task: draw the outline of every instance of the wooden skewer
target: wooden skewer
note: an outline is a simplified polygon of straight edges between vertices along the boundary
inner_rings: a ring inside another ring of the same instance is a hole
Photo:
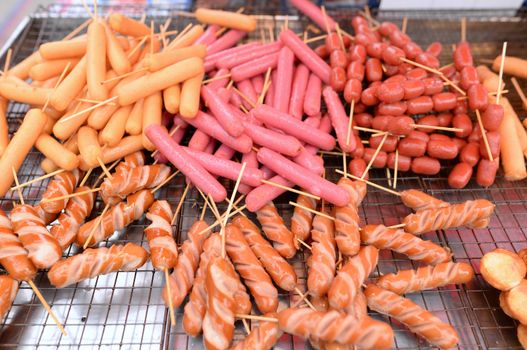
[[[97,222],[95,223],[90,231],[89,235],[83,246],[84,251],[88,247],[89,243],[93,237],[94,234],[97,227],[103,223],[103,218],[105,214],[108,210],[110,206],[110,203],[107,203],[102,212],[98,218],[97,217]]]
[[[421,64],[403,57],[401,57],[400,60],[404,62],[415,66],[423,69],[427,71],[435,74],[439,75],[443,74],[441,72],[437,70]]]
[[[17,175],[17,173],[14,167],[11,167],[12,171],[15,182],[17,189],[20,201],[22,205],[25,205],[24,199],[22,193],[22,192]]]
[[[337,22],[336,27],[336,31],[338,36],[342,51],[346,52],[342,34],[340,28],[340,26]]]
[[[114,78],[107,79],[101,82],[101,84],[105,84],[113,81],[122,79],[140,72],[147,71],[148,69],[147,67],[143,67],[136,70],[128,72],[118,76],[112,77]]]
[[[242,319],[242,323],[247,334],[250,334],[251,330],[248,323],[246,319]]]
[[[391,229],[396,229],[401,228],[407,225],[403,223],[399,224],[385,227]]]
[[[49,94],[43,107],[42,106],[42,111],[45,111],[47,108],[51,98],[54,94],[55,93],[57,88],[64,78],[64,77],[66,73],[70,67],[71,66],[71,62],[68,62],[67,64],[61,73],[55,85],[53,90],[52,90],[51,94]]]
[[[62,324],[52,310],[47,302],[44,298],[40,291],[31,279],[26,281],[28,283],[39,300],[53,320],[61,332],[64,336],[67,336],[67,333],[64,328]]]
[[[407,16],[404,16],[402,21],[401,32],[405,34],[407,30],[407,26],[408,20]]]
[[[289,204],[293,206],[301,208],[316,215],[320,215],[321,216],[329,219],[334,221],[337,220],[333,217],[325,213],[309,208],[295,202],[291,201],[289,201]]]
[[[236,319],[237,318],[244,319],[255,320],[271,322],[278,322],[278,320],[277,318],[261,316],[253,315],[235,314]]]
[[[106,174],[103,172],[102,172],[95,181],[94,186],[98,186],[100,180],[104,178]],[[120,161],[120,159],[118,159],[108,167],[107,168],[108,171],[111,171]]]
[[[203,206],[202,211],[200,215],[200,221],[204,220],[204,218],[208,205],[208,201],[205,201]]]
[[[467,100],[468,98],[468,96],[461,96],[456,98],[458,99],[456,100]],[[496,92],[490,92],[489,91],[488,96],[497,96],[498,94],[497,90]],[[508,90],[502,90],[500,93],[500,95],[503,95],[508,93],[510,91]]]
[[[233,208],[235,209],[239,209],[239,207],[235,204],[237,203],[232,203]],[[228,204],[231,203],[231,200],[227,198],[225,200]],[[242,215],[246,217],[248,216],[245,213],[241,212],[241,216]]]
[[[372,165],[379,153],[387,138],[388,134],[389,133],[385,133],[382,140],[381,141],[374,153],[370,161],[364,171],[361,177],[361,179],[364,179]]]
[[[146,41],[148,38],[148,36],[144,36],[136,45],[128,54],[127,57],[129,59],[135,54]],[[105,81],[101,82],[104,83],[104,82]]]
[[[402,195],[398,192],[369,181],[365,179],[361,179],[360,177],[355,176],[351,174],[348,175],[353,179],[365,182],[367,184],[378,189],[382,190],[395,195],[397,196],[401,196]],[[341,172],[338,168],[334,171],[342,175],[342,170]]]
[[[95,100],[84,98],[77,98],[76,101],[95,104],[102,102],[102,101]],[[106,105],[109,105],[114,106],[118,104],[115,104],[117,103],[111,102]]]
[[[197,234],[200,235],[208,231],[217,226],[222,224],[223,220],[216,220],[213,224],[209,225],[209,226]],[[229,218],[233,217],[234,216],[247,208],[245,204],[238,209],[234,211],[229,214]],[[224,215],[219,218],[221,219],[225,218],[224,217]],[[212,200],[213,205],[215,205],[215,204]]]
[[[329,27],[329,23],[327,18],[327,14],[326,11],[325,6],[321,6],[321,11],[323,15],[324,22],[327,35],[331,33],[331,31]]]
[[[492,154],[489,143],[488,142],[486,131],[484,128],[479,110],[476,110],[476,112],[477,120],[481,130],[482,136],[488,156],[490,161],[493,161],[494,159],[492,155]]]
[[[387,166],[385,169],[386,170],[386,174],[388,183],[388,186],[393,187],[391,177],[390,170]]]
[[[4,71],[7,75],[8,72],[11,59],[12,55],[12,50],[10,47],[7,53],[5,62],[4,67]]]
[[[466,23],[467,25],[466,17],[462,17],[461,20],[461,42],[465,42],[466,40]]]
[[[306,28],[306,30],[310,31],[315,34],[319,34],[321,32],[319,28],[311,24],[308,24]]]
[[[255,108],[256,106],[256,104],[252,101],[243,93],[238,89],[235,87],[233,87],[233,90],[252,107]]]
[[[500,64],[499,77],[499,82],[497,92],[496,100],[496,104],[499,104],[500,100],[502,87],[502,83],[504,67],[504,63],[506,58],[507,42],[504,42],[503,45],[501,60]]]
[[[353,129],[361,131],[370,132],[378,134],[380,134],[384,133],[384,131],[370,128],[363,127],[357,126],[353,126]]]
[[[522,90],[520,85],[515,77],[513,77],[512,76],[511,81],[514,87],[522,102],[524,110],[525,109],[527,109],[527,98]]]
[[[97,160],[105,175],[111,180],[113,179],[113,177],[109,170],[104,163],[100,157],[98,155]]]
[[[344,177],[347,178],[347,165],[346,152],[342,152],[343,169],[344,173]]]
[[[303,195],[313,199],[320,200],[320,197],[304,191],[299,190],[286,186],[267,180],[262,179],[261,182],[272,186],[286,190],[294,193]]]
[[[45,203],[62,200],[71,198],[89,193],[97,192],[101,190],[100,186],[97,188],[91,189],[79,192],[75,192],[70,194],[57,197],[54,197],[42,199],[40,203]]]
[[[409,125],[415,128],[418,128],[431,129],[447,131],[458,132],[462,132],[463,130],[464,129],[449,127],[435,126],[431,125],[417,124],[411,124]]]
[[[304,294],[300,291],[298,287],[295,287],[295,290],[297,293],[306,303],[311,309],[316,311],[316,309],[313,304],[309,301],[305,294]]]
[[[78,116],[93,110],[102,106],[108,103],[115,101],[120,96],[113,96],[106,100],[87,108],[81,111],[75,113],[65,118],[59,120],[58,123],[63,123],[72,119]]]
[[[158,186],[151,190],[152,195],[153,194],[165,185],[176,176],[178,175],[180,171],[178,169],[176,172],[171,175],[160,184]]]
[[[173,299],[169,297],[169,312],[171,321],[171,325],[172,327],[176,326],[176,321],[173,303],[172,300]],[[171,295],[171,289],[169,281],[169,275],[168,268],[165,268],[164,271],[168,295]]]
[[[206,84],[211,82],[224,79],[229,78],[231,77],[231,73],[219,76],[218,76],[205,80],[202,81],[202,84]]]
[[[274,33],[274,29],[272,25],[271,24],[267,26],[268,31],[269,31],[270,38],[270,42],[274,42],[275,40]]]
[[[85,0],[82,0],[83,7],[84,7],[86,11],[94,21],[96,18],[87,5]]]
[[[225,216],[222,227],[220,231],[220,233],[222,240],[222,258],[225,258],[226,254],[225,249],[226,238],[225,235],[225,231],[224,227],[226,226],[230,212],[231,212],[233,203],[236,197],[236,194],[242,177],[246,167],[246,162],[244,162],[239,173],[237,180],[234,187],[233,192],[230,199],[229,204],[226,211]]]
[[[395,154],[394,174],[393,181],[393,188],[396,189],[397,187],[398,169],[398,164],[399,156],[398,149],[396,149]]]
[[[343,34],[352,40],[355,40],[355,37],[346,31],[342,29],[340,29]]]
[[[453,61],[452,63],[450,63],[440,67],[438,70],[440,71],[444,70],[444,69],[454,65]]]
[[[80,187],[84,186],[84,185],[88,179],[91,174],[93,170],[93,168],[90,168],[86,173],[80,183],[79,186]]]
[[[312,247],[304,241],[297,237],[296,239],[299,243],[305,247],[310,250],[312,250]]]
[[[323,34],[325,35],[321,35],[310,38],[304,39],[304,43],[306,43],[306,44],[314,42],[325,39],[327,36],[327,34]]]
[[[350,138],[351,134],[353,118],[354,114],[355,100],[352,100],[351,103],[349,115],[348,127],[347,131],[346,140],[346,145],[349,145]],[[358,128],[357,130],[359,130]]]
[[[16,186],[10,188],[11,191],[17,190],[17,189],[25,187],[32,184],[43,180],[54,176],[61,173],[65,171],[64,169],[59,169],[57,170],[52,172],[34,179]]]
[[[221,215],[220,214],[217,206],[211,195],[209,193],[208,197],[209,199],[208,204],[209,202],[213,212],[217,220],[220,225],[223,225],[223,216]]]
[[[171,221],[171,225],[173,225],[182,207],[184,201],[189,189],[189,184],[187,184],[183,192],[175,212],[173,216]]]
[[[270,81],[271,68],[269,68],[266,73],[265,79],[264,82],[264,87],[259,97],[258,104],[263,104],[265,97],[272,83],[271,79]]]
[[[440,73],[440,78],[446,82],[460,93],[461,95],[466,96],[466,92],[462,89],[456,84],[451,80],[446,77],[443,73]]]

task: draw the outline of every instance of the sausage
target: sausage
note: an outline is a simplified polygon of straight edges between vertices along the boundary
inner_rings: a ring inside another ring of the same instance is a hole
[[[18,290],[18,282],[9,275],[0,275],[0,322],[4,323],[4,320],[8,313],[16,297]]]
[[[375,58],[368,58],[365,64],[365,68],[366,78],[369,82],[379,81],[383,80],[382,79],[383,74],[382,67],[380,60]]]
[[[482,114],[481,116],[483,127],[488,131],[494,131],[498,130],[499,126],[500,126],[504,116],[504,109],[500,104],[490,103]]]
[[[401,199],[404,205],[414,210],[414,211],[418,211],[436,208],[448,206],[449,203],[440,200],[423,192],[413,189],[401,191]]]
[[[442,80],[438,78],[434,77],[428,77],[430,78],[426,78],[422,79],[423,82],[425,86],[425,90],[424,94],[427,95],[435,95],[441,93],[443,90],[444,85]]]
[[[304,209],[299,206],[295,206],[294,209],[293,215],[291,218],[291,230],[295,237],[304,241],[305,241],[309,238],[314,214],[311,212]],[[316,210],[317,204],[317,200],[304,195],[300,194],[297,199],[297,203],[303,206],[311,209]],[[295,244],[298,246],[297,242],[295,240]]]
[[[481,159],[478,165],[476,176],[476,181],[480,186],[485,187],[489,187],[494,183],[495,179],[499,166],[499,160],[495,159],[492,161],[485,159]]]
[[[350,61],[364,64],[366,61],[367,55],[367,51],[366,49],[363,45],[357,44],[350,46],[349,55],[349,57]]]
[[[220,96],[212,89],[207,86],[203,86],[201,89],[201,95],[204,100],[207,104],[211,112],[216,118],[225,131],[227,131],[230,135],[234,137],[238,137],[242,135],[244,128],[239,117],[235,114],[229,106],[227,102],[223,101]]]
[[[427,47],[426,52],[436,57],[439,57],[442,51],[442,45],[441,43],[436,41],[437,42],[433,42]]]
[[[403,49],[406,57],[410,59],[414,59],[420,54],[423,52],[422,48],[417,44],[416,43],[411,41],[404,45]]]
[[[367,166],[366,161],[362,158],[355,158],[350,161],[348,165],[348,169],[349,173],[355,176],[360,177],[364,174],[364,170],[365,171]],[[367,181],[368,177],[368,174],[366,174],[365,178]]]
[[[361,248],[357,255],[350,258],[338,272],[332,285],[328,293],[328,299],[331,307],[335,309],[343,309],[351,304],[361,289],[362,285],[377,265],[379,252],[377,248],[371,245]]]
[[[236,302],[234,292],[237,288],[236,273],[231,263],[220,257],[213,257],[209,263],[206,274],[205,281],[207,293],[207,307],[202,326],[204,342],[207,349],[213,349],[218,350],[223,349],[227,349],[231,343],[234,331],[234,325],[236,306]]]
[[[437,113],[437,118],[439,126],[443,127],[447,127],[451,125],[452,123],[453,115],[450,113],[439,113],[438,115]],[[459,137],[460,136],[456,135],[457,136]]]
[[[366,47],[366,51],[368,55],[368,56],[380,59],[382,58],[384,52],[388,46],[386,43],[380,42],[370,42]]]
[[[462,89],[467,90],[473,85],[475,84],[479,84],[479,77],[476,68],[472,66],[466,66],[461,70],[460,75],[460,81],[459,85]]]
[[[285,192],[286,190],[277,187],[273,185],[263,184],[251,190],[247,195],[245,202],[249,211],[255,212],[265,206],[268,202],[273,200],[277,197]],[[275,174],[272,170],[265,166],[261,168],[264,170],[265,178],[272,182],[277,183],[283,186],[294,186],[294,184],[288,180],[280,176]]]
[[[397,168],[399,172],[400,171],[405,172],[410,170],[411,164],[411,158],[400,154],[396,157],[396,156],[394,152],[390,153],[388,153],[387,160],[387,164],[388,168],[393,169]],[[396,165],[396,159],[397,157],[397,167]]]
[[[378,87],[376,91],[376,95],[379,100],[384,102],[391,103],[397,102],[403,99],[405,92],[403,87],[401,83],[397,82],[384,82]]]
[[[308,116],[312,116],[316,115],[320,113],[320,109],[322,89],[322,82],[319,77],[312,73],[311,72],[308,82],[305,95],[303,107],[304,111]]]
[[[253,328],[249,334],[241,341],[234,345],[231,349],[234,350],[243,350],[247,349],[264,350],[268,350],[272,349],[279,339],[284,333],[279,329],[277,322],[264,321],[260,321],[258,326]],[[269,313],[264,315],[266,317],[276,318],[277,314],[275,313]]]
[[[390,103],[382,102],[378,105],[377,112],[378,114],[387,115],[398,116],[402,115],[406,112],[407,108],[407,104],[406,101],[398,101],[400,102]]]
[[[138,220],[142,215],[150,206],[154,200],[153,196],[149,190],[141,190],[127,197],[127,204],[121,202],[107,211],[102,217],[98,217],[82,225],[77,233],[76,242],[79,246],[83,246],[93,230],[93,234],[92,239],[88,242],[90,246],[110,237],[114,232],[122,229],[135,220]],[[96,225],[95,229],[92,228]]]
[[[287,47],[282,47],[279,52],[277,67],[277,76],[275,86],[279,86],[279,89],[275,89],[273,106],[279,111],[287,113],[289,109],[290,96],[291,92],[291,88],[293,80],[294,64],[295,57],[292,50]],[[346,75],[342,67],[341,77]],[[333,78],[333,74],[330,76]]]
[[[486,88],[481,84],[473,84],[467,91],[468,101],[468,105],[471,110],[485,110],[487,107],[489,102],[488,99],[488,92]]]
[[[365,67],[363,63],[359,61],[352,61],[352,63],[351,61],[347,67],[346,72],[346,74],[348,79],[356,79],[362,82],[364,78],[365,72]]]
[[[226,251],[233,263],[235,268],[241,275],[254,298],[258,309],[263,313],[276,311],[278,304],[278,292],[273,285],[269,276],[265,271],[262,265],[250,247],[240,229],[235,224],[228,224],[225,229],[226,239]]]
[[[408,100],[421,96],[425,91],[425,86],[422,80],[405,80],[405,81],[401,83],[404,90],[404,99]]]
[[[86,58],[87,66],[87,85],[89,94],[91,98],[101,101],[108,99],[108,87],[102,83],[106,77],[106,46],[107,48],[105,28],[103,21],[95,20],[89,24],[87,34]]]
[[[187,233],[188,238],[183,243],[179,256],[172,272],[167,282],[170,284],[170,290],[171,294],[169,296],[167,285],[163,289],[162,296],[166,305],[170,305],[168,298],[171,298],[173,307],[179,307],[182,303],[194,282],[195,273],[198,267],[200,255],[202,251],[204,242],[210,234],[210,230],[206,230],[209,224],[202,220],[196,220]]]
[[[465,67],[469,66],[473,66],[473,60],[470,47],[468,42],[459,42],[454,51],[453,56],[454,63],[457,70],[460,71]]]
[[[257,211],[257,217],[267,238],[272,241],[273,246],[283,258],[290,258],[294,256],[296,252],[293,233],[286,227],[282,218],[279,214],[272,202],[270,202]]]
[[[405,76],[402,74],[395,74],[384,80],[381,84],[386,83],[397,83],[401,84],[407,80]]]
[[[428,142],[430,138],[428,134],[426,132],[415,129],[414,128],[407,136],[407,138],[418,139],[423,141],[427,143]],[[422,129],[425,130],[427,129]]]
[[[292,84],[291,95],[289,103],[289,114],[293,116],[298,119],[302,119],[303,113],[303,108],[305,101],[306,94],[306,90],[308,86],[308,81],[310,73],[307,67],[303,64],[299,64],[296,69],[294,75],[293,83]]]
[[[391,229],[381,225],[365,225],[361,231],[361,239],[364,244],[372,245],[379,249],[388,249],[407,256],[410,260],[421,261],[427,264],[434,265],[452,260],[450,251],[430,241],[423,240],[416,236],[401,229]]]
[[[480,265],[480,270],[483,278],[493,287],[502,291],[508,291],[520,284],[525,277],[527,270],[525,263],[519,255],[513,252],[499,248],[487,253],[482,257]]]
[[[54,176],[47,186],[46,190],[42,196],[42,200],[47,200],[71,194],[75,189],[77,181],[79,180],[80,174],[79,170],[70,171],[60,173]],[[67,199],[43,202],[38,205],[47,213],[56,214],[60,213],[66,206],[69,200]]]
[[[379,29],[380,34],[387,37],[389,36],[391,32],[397,31],[399,30],[397,26],[397,25],[392,22],[385,21],[380,24]]]
[[[486,136],[489,146],[491,155],[492,155],[493,159],[499,157],[500,153],[500,133],[497,131],[491,131],[493,132],[488,132],[487,131]],[[489,159],[489,153],[484,142],[480,142],[480,146],[479,148],[481,157],[485,159]]]
[[[400,155],[410,157],[421,157],[425,154],[427,147],[427,142],[423,141],[423,140],[410,137],[402,138],[398,143],[398,150]]]
[[[121,158],[143,149],[141,135],[137,135],[133,136],[129,136],[125,137],[121,140],[117,146],[113,147],[108,147],[104,150],[101,158],[104,164],[108,164]],[[79,166],[81,170],[85,171],[89,170],[90,166],[81,159],[80,166]]]
[[[337,206],[335,209],[335,240],[340,252],[344,255],[350,256],[355,255],[359,251],[360,245],[359,224],[360,220],[358,214],[358,208],[360,205],[366,194],[367,190],[365,183],[358,181],[352,181],[342,176],[338,183],[338,186],[346,191],[349,195],[350,200],[343,206]]]
[[[420,64],[434,69],[438,69],[440,67],[440,63],[437,57],[436,57],[431,54],[426,52],[422,52],[415,57],[415,61]]]
[[[378,312],[392,317],[406,326],[413,332],[422,337],[435,346],[441,349],[449,349],[455,347],[459,341],[459,336],[452,326],[441,321],[440,319],[410,300],[392,292],[370,284],[365,290],[368,306],[372,309]]]
[[[434,106],[434,103],[432,99],[428,96],[422,96],[414,98],[408,100],[407,103],[407,113],[412,115],[417,114],[423,114],[428,113],[433,110]]]
[[[392,135],[388,135],[383,144],[381,148],[381,151],[388,152],[394,152],[397,147],[398,140],[397,136]],[[370,144],[369,144],[371,148],[376,149],[379,147],[383,139],[384,138],[379,135],[380,136],[371,136],[369,140]]]
[[[340,99],[336,92],[329,87],[325,87],[323,91],[323,95],[333,127],[337,136],[338,144],[344,152],[352,152],[356,147],[357,141],[353,134],[347,139],[349,119],[340,100]]]
[[[243,216],[238,216],[233,219],[233,223],[241,230],[247,242],[258,259],[269,275],[280,288],[290,291],[294,290],[297,280],[296,274],[293,268],[275,249],[268,241],[264,239],[256,225],[250,220]]]
[[[29,258],[28,255],[28,251],[23,247],[22,243],[18,237],[13,231],[11,222],[3,210],[0,210],[0,263],[10,275],[12,277],[17,280],[32,280],[35,276],[37,272],[36,268]],[[2,318],[0,314],[0,319]]]
[[[373,118],[371,114],[367,113],[357,113],[359,114],[354,114],[353,120],[358,126],[365,127],[371,127]]]
[[[383,151],[379,151],[372,164],[372,167],[377,168],[381,168],[385,167],[387,159],[387,153]],[[373,157],[376,151],[376,149],[370,148],[365,148],[363,157],[365,161],[369,163]]]
[[[13,229],[23,246],[28,251],[28,257],[35,266],[42,269],[50,267],[61,258],[62,252],[60,245],[47,229],[44,222],[39,216],[35,208],[28,205],[16,205],[11,213],[11,218]]]
[[[336,26],[336,23],[332,17],[328,15],[324,15],[319,7],[312,3],[308,1],[304,0],[292,0],[291,4],[301,12],[312,20],[319,28],[324,29],[328,26],[330,30],[335,30]]]
[[[424,156],[412,159],[411,171],[417,174],[432,175],[439,173],[441,167],[440,163],[437,159]]]
[[[408,80],[412,80],[423,81],[426,77],[427,79],[428,74],[427,71],[421,68],[413,68],[405,74],[405,76],[407,79]]]
[[[454,159],[458,153],[458,149],[456,143],[451,140],[441,140],[431,139],[427,145],[427,154],[431,157],[439,159]]]
[[[370,86],[362,91],[361,96],[361,101],[364,105],[369,106],[373,106],[378,104],[379,102],[378,97],[377,99],[376,93],[377,87],[374,87]]]
[[[153,222],[144,230],[149,244],[152,263],[152,265],[155,269],[163,271],[163,270],[173,268],[176,264],[178,255],[177,246],[172,235],[171,218],[172,220],[172,211],[168,202],[164,200],[156,200],[151,206],[146,216],[146,217]]]
[[[402,59],[406,58],[405,51],[404,51],[398,47],[394,46],[388,46],[383,50],[382,51],[382,58],[384,62],[390,65],[396,66],[400,64],[402,61]]]
[[[406,216],[403,221],[406,231],[415,234],[449,228],[471,225],[483,219],[490,217],[494,211],[494,204],[484,199],[480,199],[457,204],[453,204],[443,208],[438,208],[420,212]]]
[[[445,262],[434,266],[425,266],[419,267],[415,270],[411,269],[407,270],[400,270],[396,273],[392,273],[381,276],[375,284],[379,287],[400,295],[410,293],[441,287],[450,284],[460,284],[470,282],[474,277],[474,270],[470,264],[464,263]]]
[[[455,94],[450,92],[441,92],[433,95],[432,97],[434,105],[434,109],[438,112],[441,112],[449,110],[455,108],[457,103],[457,99]]]
[[[348,65],[348,57],[345,52],[340,49],[336,50],[333,50],[330,55],[330,66],[334,68],[336,67],[340,67],[341,68],[346,69]]]
[[[469,182],[473,172],[472,167],[468,163],[460,162],[453,167],[449,174],[448,179],[448,183],[450,187],[458,189],[464,188]]]
[[[480,158],[480,146],[475,142],[469,142],[462,148],[459,155],[460,161],[467,164],[471,167],[474,167],[478,162]]]
[[[469,136],[472,132],[472,128],[473,126],[472,121],[468,115],[466,114],[456,114],[452,119],[452,127],[462,129],[464,130],[460,132],[456,132],[455,135],[460,138],[465,138]]]
[[[330,85],[335,91],[339,92],[343,91],[346,85],[346,71],[341,67],[334,67],[331,69],[330,76]]]

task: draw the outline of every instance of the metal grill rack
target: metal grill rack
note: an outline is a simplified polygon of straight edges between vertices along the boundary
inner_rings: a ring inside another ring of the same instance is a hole
[[[38,275],[35,282],[66,327],[69,337],[63,337],[27,285],[23,283],[5,323],[0,325],[0,349],[69,348],[94,349],[202,349],[202,339],[185,336],[181,326],[182,309],[177,310],[177,327],[170,328],[168,313],[160,297],[164,282],[163,274],[154,271],[149,263],[137,271],[112,273],[59,290],[50,285],[44,271]],[[425,238],[451,248],[456,260],[471,263],[478,273],[475,280],[464,286],[450,286],[407,296],[457,328],[461,338],[459,349],[521,349],[516,337],[516,323],[499,309],[498,292],[487,285],[479,274],[479,261],[483,254],[497,247],[518,250],[527,246],[526,233],[522,223],[527,220],[527,182],[506,182],[501,175],[490,189],[482,189],[473,180],[465,190],[453,190],[448,187],[446,177],[452,165],[446,164],[438,176],[431,177],[402,174],[398,183],[398,190],[413,188],[425,191],[446,201],[455,202],[477,198],[487,198],[496,204],[496,213],[487,229],[456,229],[427,233]],[[476,59],[492,58],[499,52],[503,41],[509,41],[508,51],[510,55],[527,56],[527,22],[524,13],[507,11],[414,12],[383,12],[376,14],[379,20],[389,19],[399,24],[404,16],[408,16],[408,32],[417,43],[424,45],[437,40],[444,44],[442,63],[450,62],[450,46],[459,40],[459,17],[468,17],[467,35]],[[12,38],[13,62],[18,62],[35,50],[43,42],[60,39],[88,17],[82,7],[63,4],[39,9]],[[244,6],[247,13],[257,14],[259,23],[271,28],[276,36],[288,13],[289,26],[300,32],[309,21],[281,1],[234,1],[212,2],[213,6],[234,9]],[[363,223],[397,224],[410,211],[394,196],[369,187],[367,196],[359,211]],[[190,11],[194,8],[176,8],[163,4],[146,7],[130,4],[120,4],[110,7],[101,7],[102,13],[119,12],[138,17],[146,12],[148,22],[153,19],[158,26],[169,16],[174,17],[170,29],[181,29],[192,19],[175,15],[180,10]],[[190,190],[174,229],[178,245],[184,241],[188,229],[200,213],[202,202],[196,190]],[[375,314],[373,315],[391,323],[395,331],[397,349],[429,349],[428,345],[396,322]],[[148,222],[144,219],[134,223],[102,244],[133,242],[146,246],[143,231]],[[417,265],[398,255],[383,250],[375,275],[413,267]],[[42,156],[33,150],[19,172],[20,181],[25,181],[43,174],[39,167]],[[174,207],[179,200],[184,186],[184,178],[179,176],[157,193],[159,198],[167,199]],[[350,29],[350,19],[357,9],[330,4],[326,4],[329,13],[340,22],[345,30]],[[9,128],[11,133],[16,130],[27,109],[25,105],[11,103],[9,109]],[[48,181],[28,186],[23,192],[26,202],[37,203]],[[288,224],[293,210],[287,202],[296,198],[287,193],[274,202]],[[303,349],[308,346],[300,340],[284,334],[275,349]],[[292,262],[299,277],[300,284],[305,285],[306,276],[305,253],[299,252]],[[335,182],[338,177],[333,170],[341,167],[341,158],[327,156],[326,160],[328,177]],[[0,203],[2,209],[10,211],[16,194],[8,194]],[[384,171],[373,171],[371,181],[387,185]],[[281,304],[288,305],[296,301],[295,296],[281,293]],[[518,96],[512,91],[508,96],[517,111],[521,110]],[[104,206],[99,200],[91,217],[99,214]],[[239,325],[234,338],[239,339],[245,334]],[[198,1],[195,6],[210,5],[210,1]],[[70,248],[64,256],[75,254],[77,248]],[[206,220],[212,222],[213,216],[207,212]],[[231,191],[232,184],[225,183]]]

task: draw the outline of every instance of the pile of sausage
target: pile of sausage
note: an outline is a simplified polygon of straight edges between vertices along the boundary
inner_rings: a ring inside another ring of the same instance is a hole
[[[510,317],[516,319],[519,323],[517,330],[517,336],[519,341],[523,348],[527,348],[527,308],[525,303],[527,300],[527,282],[526,278],[527,268],[527,249],[521,249],[517,254],[511,251],[502,248],[498,248],[485,254],[482,258],[480,264],[480,272],[485,281],[493,287],[501,291],[499,297],[500,308]]]

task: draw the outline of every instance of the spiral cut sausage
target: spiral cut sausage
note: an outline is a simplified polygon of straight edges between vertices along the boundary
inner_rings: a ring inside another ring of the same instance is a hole
[[[422,308],[410,300],[392,292],[383,289],[374,285],[368,285],[365,291],[369,307],[373,310],[392,317],[407,326],[411,331],[424,338],[434,346],[444,349],[449,349],[455,346],[459,342],[459,337],[456,331],[451,325],[445,323],[428,311]]]
[[[252,329],[250,333],[246,336],[244,340],[231,347],[231,350],[271,350],[283,333],[279,328],[277,322],[265,321],[260,321],[258,327]],[[266,317],[276,318],[277,314],[275,313],[269,313],[264,315]]]
[[[49,268],[59,260],[62,254],[62,250],[58,242],[50,233],[47,229],[43,220],[38,215],[35,209],[29,205],[16,205],[11,213],[11,217],[13,228],[23,246],[28,251],[28,256],[37,269],[42,269]]]
[[[225,350],[229,347],[233,337],[236,306],[234,292],[237,286],[236,277],[236,273],[231,263],[220,257],[216,257],[211,260],[207,269],[206,278],[207,304],[207,310],[203,320],[203,332],[205,347],[209,350]]]
[[[101,186],[101,196],[104,202],[107,203],[116,204],[130,194],[143,189],[153,188],[163,183],[168,177],[170,173],[170,169],[167,165],[160,164],[148,165],[134,167],[126,166],[121,167],[111,178],[106,178]]]
[[[172,234],[172,228],[171,224],[172,216],[172,211],[169,203],[164,200],[157,200],[151,206],[146,216],[152,222],[145,230],[146,237],[149,243],[152,264],[155,269],[162,270],[169,269],[175,266],[178,255],[177,246]]]
[[[439,208],[449,206],[449,203],[445,202],[416,189],[411,189],[400,192],[402,202],[406,206],[416,211],[426,210]]]
[[[474,271],[470,264],[464,263],[445,262],[434,266],[424,266],[420,267],[415,270],[400,270],[396,273],[387,274],[382,276],[377,280],[376,285],[384,289],[386,289],[398,294],[403,294],[421,291],[435,288],[451,284],[459,284],[469,282],[474,276]]]
[[[257,211],[257,217],[267,238],[272,241],[274,247],[279,253],[279,254],[285,258],[292,258],[296,252],[293,233],[286,227],[282,218],[279,214],[272,202],[270,202]]]
[[[71,171],[66,171],[55,175],[48,185],[46,190],[42,196],[42,200],[65,196],[71,194],[74,190],[81,174],[78,169]],[[44,202],[39,204],[43,211],[49,214],[58,214],[67,206],[68,198],[46,202]]]
[[[129,169],[122,169],[125,168],[133,168],[145,165],[145,161],[146,159],[142,151],[137,151],[124,157],[124,160],[121,162],[116,166],[114,174],[116,174],[122,171],[126,171]]]
[[[278,304],[278,291],[274,286],[269,276],[262,266],[258,259],[251,249],[238,226],[232,224],[228,224],[225,229],[226,239],[226,251],[233,263],[236,269],[241,276],[255,300],[257,307],[262,313],[273,312],[277,310]]]
[[[297,309],[289,308],[282,311],[278,314],[279,327],[286,332],[306,339],[311,336],[326,342],[336,342],[342,344],[353,344],[362,349],[373,349],[377,350],[388,349],[392,347],[394,340],[394,336],[392,328],[387,324],[367,316],[359,320],[352,316],[333,310],[327,312],[321,311],[314,311],[308,308]]]
[[[95,193],[85,193],[72,197],[67,204],[64,212],[59,215],[58,224],[52,226],[50,232],[58,242],[63,250],[65,249],[74,242],[79,229],[86,219],[91,213],[94,205],[95,197]],[[90,188],[86,186],[81,186],[76,189],[74,193],[78,193],[90,190]]]
[[[171,298],[173,307],[179,307],[189,291],[194,281],[195,273],[198,267],[200,255],[202,251],[204,242],[210,235],[210,229],[200,235],[199,233],[208,227],[207,223],[202,220],[197,220],[191,227],[188,232],[188,237],[181,246],[181,252],[167,283],[170,283],[170,296],[166,286],[163,290],[163,298],[166,305],[169,305],[168,298]]]
[[[414,214],[408,215],[403,221],[406,231],[414,234],[418,234],[442,229],[446,229],[473,224],[477,222],[489,222],[484,220],[492,215],[495,206],[490,201],[483,199],[477,199],[479,200],[467,201],[463,203],[450,205],[442,208],[438,208],[420,211]]]
[[[132,243],[128,243],[125,245],[114,245],[109,248],[104,247],[93,249],[91,248],[87,249],[82,253],[57,262],[48,272],[48,276],[50,283],[58,288],[62,288],[79,282],[88,279],[118,271],[132,271],[137,269],[144,265],[148,258],[148,253],[144,248]]]
[[[360,241],[358,207],[366,195],[366,183],[359,181],[352,181],[343,177],[339,180],[338,185],[346,190],[350,196],[350,200],[346,206],[335,208],[335,229],[336,227],[335,239],[340,252],[344,255],[350,256],[357,254],[360,248]]]
[[[452,258],[450,251],[430,241],[423,240],[418,237],[406,232],[401,229],[392,229],[388,228],[383,225],[367,225],[362,228],[361,235],[361,239],[364,244],[372,245],[380,249],[388,249],[407,256],[411,260],[421,261],[428,264],[435,265],[448,261]]]
[[[295,206],[293,215],[291,218],[291,231],[295,238],[305,241],[309,238],[310,233],[314,214],[310,211],[306,210],[299,206]],[[300,194],[297,199],[297,204],[308,208],[316,211],[317,204],[317,200],[313,198]],[[297,249],[299,248],[298,242],[296,239],[294,243]]]
[[[18,282],[10,276],[6,275],[0,275],[0,323],[2,323],[13,303],[15,298],[18,291]]]
[[[144,212],[150,207],[154,200],[153,196],[149,190],[142,190],[127,197],[127,204],[122,202],[113,207],[104,214],[101,221],[100,216],[86,223],[81,226],[77,235],[76,242],[79,246],[83,246],[93,230],[93,234],[92,238],[89,242],[89,245],[92,246],[110,237],[116,231],[121,230],[135,220],[140,219]],[[93,229],[94,224],[98,226]]]
[[[376,266],[378,261],[378,249],[373,246],[366,246],[361,249],[357,255],[349,259],[339,271],[332,284],[328,294],[330,306],[335,309],[341,309],[345,308],[353,302],[360,291],[362,285]]]
[[[17,236],[13,231],[11,222],[3,210],[0,209],[0,263],[12,277],[18,280],[30,280],[34,278],[37,272],[35,267],[28,257],[28,253]]]
[[[326,295],[333,281],[336,268],[335,230],[333,220],[317,214],[313,220],[313,229],[311,233],[312,240],[311,249],[312,254],[308,261],[309,269],[307,283],[307,287],[311,295],[318,297]]]

